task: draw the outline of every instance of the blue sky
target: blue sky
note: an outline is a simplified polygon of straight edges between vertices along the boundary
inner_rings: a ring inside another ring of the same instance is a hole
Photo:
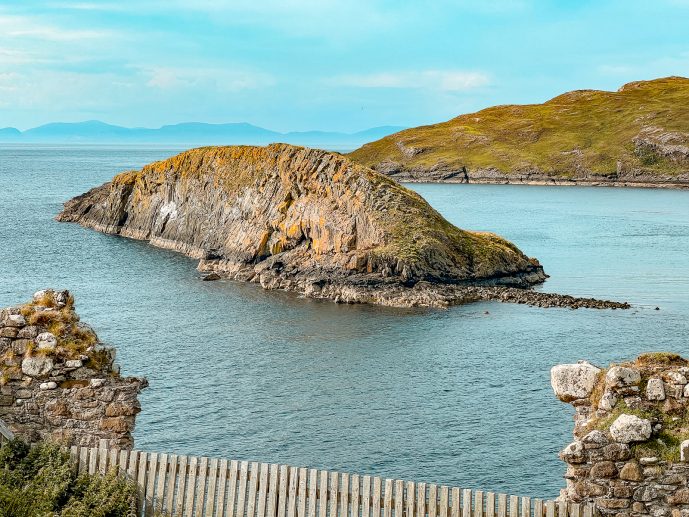
[[[280,131],[316,129],[351,131],[387,124],[411,126],[435,122],[495,104],[541,102],[564,91],[583,88],[616,89],[625,82],[671,75],[689,75],[689,0],[617,1],[413,0],[134,0],[0,0],[0,125],[24,129],[47,122],[98,119],[115,124],[152,127],[184,121],[225,122],[245,121]]]

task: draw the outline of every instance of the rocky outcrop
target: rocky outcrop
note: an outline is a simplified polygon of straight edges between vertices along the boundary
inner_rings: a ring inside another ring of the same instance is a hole
[[[602,513],[629,516],[653,515],[680,517],[689,513],[689,362],[675,354],[656,353],[642,355],[633,362],[611,366],[607,370],[599,369],[587,363],[555,366],[551,372],[551,382],[557,397],[575,406],[574,441],[561,452],[560,456],[567,464],[566,487],[560,497],[570,501],[595,504]]]
[[[464,231],[450,224],[415,193],[380,174],[335,153],[275,143],[266,147],[215,147],[192,150],[134,171],[118,175],[114,180],[68,202],[57,220],[75,222],[104,232],[149,241],[154,245],[172,249],[200,259],[199,270],[217,277],[256,282],[266,289],[287,289],[307,296],[354,303],[362,302],[398,306],[443,306],[478,298],[501,296],[511,302],[514,296],[490,290],[477,293],[474,286],[502,286],[527,287],[546,278],[539,263],[502,238],[489,233]]]
[[[132,434],[136,414],[141,411],[137,395],[147,384],[145,379],[120,377],[118,367],[114,364],[115,350],[101,343],[93,329],[81,322],[74,310],[74,298],[66,291],[43,290],[36,293],[30,303],[3,309],[0,313],[0,419],[18,436],[30,442],[49,439],[66,445],[95,446],[105,445],[116,448],[131,448],[133,444]]]
[[[367,144],[349,154],[353,160],[401,181],[508,184],[622,186],[678,188],[689,188],[689,78],[669,77],[655,80],[629,83],[615,92],[587,90],[566,93],[541,104],[496,106],[433,125],[407,129]]]

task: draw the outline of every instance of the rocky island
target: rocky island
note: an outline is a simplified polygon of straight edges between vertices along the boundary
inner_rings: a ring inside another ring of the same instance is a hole
[[[544,306],[627,308],[627,304],[540,293],[525,289],[547,278],[537,260],[527,257],[513,244],[491,233],[466,231],[453,226],[417,194],[390,179],[339,154],[283,144],[262,147],[240,146],[197,148],[117,176],[113,180],[67,202],[57,220],[76,223],[107,233],[143,240],[200,259],[199,269],[213,279],[220,277],[259,283],[263,288],[292,290],[306,296],[350,303],[370,303],[394,306],[442,306],[484,299],[493,299]]]
[[[355,161],[403,181],[424,181],[470,183],[633,186],[646,187],[689,188],[689,78],[670,77],[626,84],[617,91],[578,90],[560,95],[542,104],[496,106],[474,113],[459,116],[446,122],[404,130],[363,146],[349,155]]]

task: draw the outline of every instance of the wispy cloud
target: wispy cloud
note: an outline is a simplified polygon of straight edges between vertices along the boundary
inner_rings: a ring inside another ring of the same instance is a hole
[[[41,21],[38,18],[18,15],[0,14],[0,33],[4,39],[9,38],[23,38],[57,42],[68,41],[81,41],[88,39],[111,37],[113,33],[104,30],[72,29],[59,26]]]
[[[475,71],[453,70],[423,70],[421,71],[387,72],[368,74],[351,74],[332,77],[327,79],[327,83],[333,86],[342,86],[368,88],[396,88],[419,89],[431,89],[449,92],[458,92],[471,90],[490,84],[490,79],[486,73]]]
[[[148,75],[147,86],[156,89],[170,91],[190,89],[212,89],[216,91],[234,92],[244,90],[271,86],[276,82],[270,74],[256,71],[242,70],[236,68],[230,69],[163,67],[158,67],[144,71]]]

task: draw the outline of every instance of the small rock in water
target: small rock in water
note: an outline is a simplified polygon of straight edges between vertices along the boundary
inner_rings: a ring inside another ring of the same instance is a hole
[[[212,281],[219,280],[221,277],[217,273],[213,272],[203,277],[203,280],[206,281]]]
[[[661,309],[659,307],[655,307],[655,310],[658,311]]]

